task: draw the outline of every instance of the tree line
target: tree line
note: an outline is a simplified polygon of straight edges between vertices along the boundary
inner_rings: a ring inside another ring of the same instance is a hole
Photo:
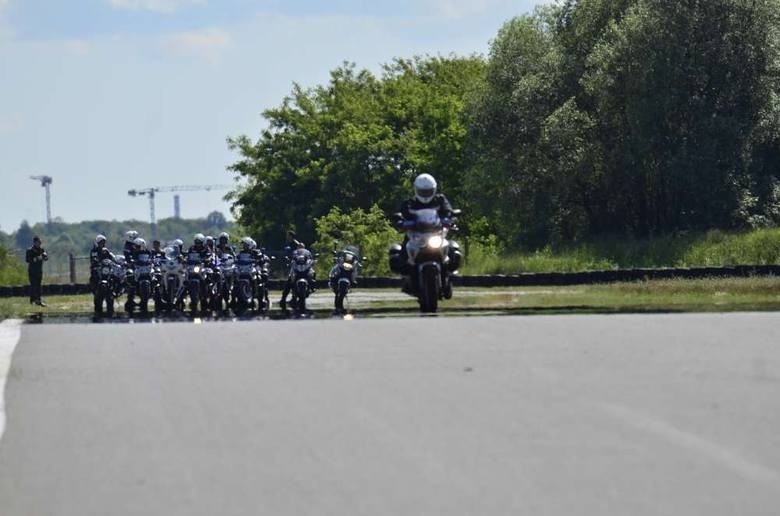
[[[307,242],[332,240],[334,230],[326,221],[359,218],[378,209],[389,215],[410,192],[412,179],[419,173],[433,173],[452,202],[467,211],[462,225],[467,238],[513,249],[534,249],[602,236],[645,237],[694,230],[775,226],[780,220],[780,137],[779,54],[780,0],[566,0],[537,8],[533,13],[508,20],[498,31],[487,56],[397,58],[377,75],[346,62],[331,72],[329,83],[306,89],[296,85],[279,106],[263,112],[269,127],[256,137],[240,136],[228,140],[240,157],[228,169],[243,178],[247,186],[231,194],[237,220],[264,241],[279,244],[289,228]]]

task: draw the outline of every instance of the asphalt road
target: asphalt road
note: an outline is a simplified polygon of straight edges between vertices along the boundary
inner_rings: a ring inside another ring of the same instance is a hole
[[[5,391],[7,427],[0,443],[0,515],[35,515],[499,515],[780,515],[780,314],[427,318],[100,325],[24,325],[11,364]]]

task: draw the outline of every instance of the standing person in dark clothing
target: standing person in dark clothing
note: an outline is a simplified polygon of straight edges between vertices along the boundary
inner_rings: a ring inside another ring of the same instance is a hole
[[[43,302],[41,298],[42,269],[44,261],[48,260],[48,255],[42,247],[41,239],[34,235],[32,247],[26,251],[26,261],[28,264],[28,276],[30,283],[30,304],[34,303],[40,306],[47,306]]]

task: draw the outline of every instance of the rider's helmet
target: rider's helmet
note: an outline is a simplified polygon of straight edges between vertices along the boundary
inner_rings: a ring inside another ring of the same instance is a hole
[[[137,250],[142,250],[146,248],[146,242],[143,238],[137,237],[139,238],[134,239],[133,243]]]
[[[100,246],[101,244],[105,244],[107,239],[106,238],[104,235],[100,234],[98,234],[95,238],[95,244],[96,246]]]
[[[116,263],[121,266],[123,266],[126,264],[126,260],[124,256],[120,255],[117,255],[115,258]]]
[[[193,238],[194,244],[195,246],[200,247],[204,245],[206,237],[201,233],[196,233]]]
[[[221,245],[226,245],[229,243],[230,235],[226,232],[221,232],[218,237],[219,243]]]
[[[173,246],[177,247],[177,249],[180,253],[181,252],[184,242],[180,239],[175,239],[172,243]]]
[[[244,237],[241,241],[243,249],[243,250],[247,251],[252,250],[254,242],[253,239],[247,236],[248,237]]]
[[[437,184],[435,178],[429,174],[419,174],[414,182],[414,192],[416,199],[423,203],[428,203],[432,201],[436,194]]]
[[[161,241],[158,239],[154,239],[153,242],[153,248],[159,248],[161,244]]]
[[[206,246],[213,249],[214,245],[214,240],[213,236],[209,235],[205,237],[205,240]]]
[[[257,248],[257,244],[255,240],[250,238],[251,242],[251,249],[253,250]]]
[[[130,230],[125,233],[127,243],[128,242],[132,242],[137,238],[139,237],[139,233],[134,230]]]

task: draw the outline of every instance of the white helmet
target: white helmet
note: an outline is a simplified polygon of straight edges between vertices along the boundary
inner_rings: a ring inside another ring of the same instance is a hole
[[[225,239],[229,241],[230,237],[230,236],[226,231],[225,233],[224,231],[220,233],[218,237],[220,240],[224,238]]]
[[[126,261],[125,257],[121,255],[117,255],[115,258],[116,263],[120,265],[125,265]]]
[[[194,235],[193,239],[195,244],[203,244],[205,241],[205,237],[202,233],[198,233]]]
[[[146,245],[146,241],[142,238],[139,237],[135,239],[134,238],[133,242],[135,245],[142,249],[145,249]]]
[[[135,241],[134,240],[139,237],[139,233],[134,230],[130,230],[126,232],[126,240],[129,242]]]
[[[428,203],[432,201],[436,194],[437,183],[433,176],[429,174],[419,174],[414,182],[414,190],[415,196],[421,203]]]
[[[176,246],[181,247],[185,244],[184,243],[181,239],[176,239],[171,243]]]
[[[214,239],[213,236],[209,235],[205,237],[205,240],[207,245],[210,245],[214,243]]]
[[[242,244],[252,250],[254,242],[251,237],[246,236],[241,240]]]
[[[107,239],[106,238],[104,235],[100,234],[98,234],[95,238],[95,244],[98,245],[102,242],[103,243],[105,243]]]

